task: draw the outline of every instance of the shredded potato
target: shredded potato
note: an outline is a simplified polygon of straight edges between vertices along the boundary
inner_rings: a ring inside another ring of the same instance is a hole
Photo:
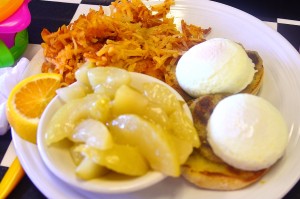
[[[98,66],[114,66],[126,69],[126,70],[138,72],[150,75],[162,80],[172,86],[175,82],[174,67],[182,54],[194,45],[204,41],[204,36],[210,32],[210,28],[203,29],[194,25],[188,25],[183,19],[181,22],[182,31],[177,29],[173,18],[167,17],[171,6],[175,4],[173,0],[166,0],[162,3],[153,6],[149,8],[144,5],[141,0],[117,0],[110,5],[110,15],[104,14],[103,6],[100,6],[98,11],[91,9],[87,15],[82,15],[73,23],[61,26],[57,31],[52,33],[45,29],[41,33],[43,41],[42,46],[44,50],[45,61],[42,67],[42,72],[51,72],[63,74],[63,81],[66,86],[76,81],[74,73],[84,62],[89,61],[94,63]]]

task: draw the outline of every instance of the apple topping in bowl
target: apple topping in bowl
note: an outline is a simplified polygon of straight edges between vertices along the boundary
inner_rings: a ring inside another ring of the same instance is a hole
[[[78,71],[78,81],[68,87],[62,88],[57,91],[57,96],[49,105],[42,116],[38,138],[42,156],[46,163],[52,164],[50,170],[57,164],[51,160],[61,149],[68,150],[75,168],[73,172],[77,179],[90,179],[106,177],[108,173],[112,173],[131,176],[142,176],[154,171],[159,172],[166,176],[180,177],[180,167],[187,159],[194,147],[200,147],[200,141],[192,121],[190,111],[181,96],[169,86],[157,79],[143,74],[128,72],[122,69],[111,67],[84,67]],[[53,110],[54,102],[61,104]],[[53,151],[52,148],[59,148]]]

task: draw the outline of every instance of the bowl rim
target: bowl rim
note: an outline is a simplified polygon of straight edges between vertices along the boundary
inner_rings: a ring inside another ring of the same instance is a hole
[[[49,120],[56,110],[57,110],[62,106],[64,102],[56,95],[50,102],[45,109],[40,119],[37,132],[37,144],[39,153],[43,162],[50,171],[54,176],[75,188],[81,191],[87,191],[100,194],[107,193],[111,194],[116,193],[127,193],[140,190],[151,186],[158,183],[168,177],[167,176],[157,171],[149,171],[146,175],[130,178],[129,182],[127,180],[120,182],[112,182],[106,181],[102,179],[94,179],[87,181],[81,180],[75,177],[75,171],[72,171],[73,175],[71,176],[63,172],[67,169],[72,170],[68,168],[57,167],[62,164],[59,164],[53,160],[52,155],[63,149],[53,149],[53,147],[49,148],[48,147],[45,142],[44,130],[46,127]],[[131,81],[130,85],[134,87],[139,87],[141,83],[152,82],[156,82],[161,84],[165,86],[173,92],[176,96],[178,100],[182,100],[184,102],[184,100],[178,92],[170,86],[164,82],[151,76],[139,73],[133,72],[129,72],[131,77]],[[191,119],[191,114],[188,107],[186,103],[184,103],[183,107],[186,113]],[[64,158],[60,157],[64,161],[69,161]],[[74,166],[75,168],[75,164],[71,161]]]

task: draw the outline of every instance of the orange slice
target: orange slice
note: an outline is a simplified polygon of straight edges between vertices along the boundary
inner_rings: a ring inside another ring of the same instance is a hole
[[[20,137],[32,143],[36,144],[36,133],[38,124],[40,117],[50,100],[56,95],[56,91],[60,86],[61,79],[61,75],[52,73],[41,73],[27,78],[18,83],[12,90],[8,98],[6,106],[6,112],[7,118],[11,126]]]

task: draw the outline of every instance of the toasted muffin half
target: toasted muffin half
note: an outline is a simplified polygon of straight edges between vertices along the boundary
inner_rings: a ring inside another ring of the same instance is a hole
[[[241,93],[247,93],[255,95],[257,94],[262,86],[263,82],[264,72],[263,61],[261,57],[259,56],[258,52],[254,51],[248,51],[250,50],[246,51],[248,56],[252,61],[255,65],[255,68],[256,72],[252,81],[246,88],[241,91]]]

